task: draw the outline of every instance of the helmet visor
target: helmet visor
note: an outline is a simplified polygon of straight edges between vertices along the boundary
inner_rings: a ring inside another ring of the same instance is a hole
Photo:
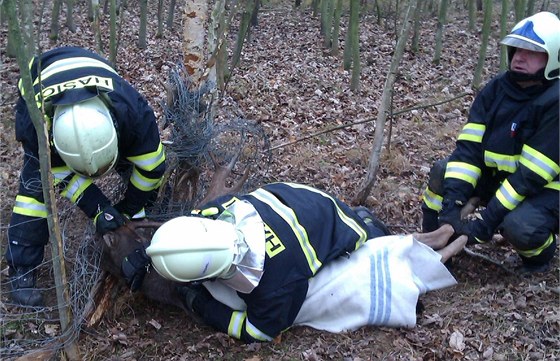
[[[516,36],[514,35],[507,35],[500,43],[503,45],[509,46],[511,47],[520,48],[532,51],[539,52],[546,52],[545,48],[532,42]]]

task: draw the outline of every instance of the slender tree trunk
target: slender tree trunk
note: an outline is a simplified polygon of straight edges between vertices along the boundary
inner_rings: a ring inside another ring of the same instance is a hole
[[[439,66],[441,58],[441,53],[443,38],[444,27],[446,23],[446,20],[448,0],[441,0],[439,8],[438,17],[437,29],[436,34],[434,56],[433,63]]]
[[[414,18],[413,33],[412,41],[411,50],[413,53],[417,53],[419,49],[419,42],[421,29],[420,25],[424,6],[425,6],[425,2],[420,2],[422,3],[418,4],[418,8],[415,12]]]
[[[91,0],[92,16],[92,23],[95,41],[96,49],[99,54],[103,54],[104,50],[102,41],[100,25],[100,7],[99,0]]]
[[[518,22],[522,20],[525,16],[525,12],[526,8],[525,3],[527,2],[524,0],[514,0],[514,1],[515,21]]]
[[[468,0],[468,7],[469,21],[469,25],[468,27],[470,31],[474,31],[476,27],[476,7],[475,0]]]
[[[20,14],[21,18],[21,23],[22,28],[21,33],[21,38],[23,41],[24,50],[27,57],[27,59],[31,59],[36,53],[37,49],[34,42],[34,35],[35,33],[33,25],[33,5],[32,0],[20,0],[19,5]]]
[[[174,12],[176,4],[176,0],[170,0],[169,5],[167,21],[167,29],[170,30],[173,28],[174,16]]]
[[[480,86],[485,60],[488,45],[490,34],[492,18],[492,0],[484,0],[484,18],[482,32],[482,39],[480,48],[479,52],[478,61],[475,70],[473,82],[473,88],[478,89]]]
[[[76,26],[74,21],[73,19],[74,1],[76,0],[66,0],[67,10],[66,25],[69,31],[74,32],[72,33],[76,32]]]
[[[404,18],[398,41],[396,45],[381,97],[380,104],[375,125],[374,141],[370,155],[367,175],[365,179],[353,200],[353,204],[364,204],[374,185],[379,165],[379,161],[383,142],[383,137],[386,119],[390,109],[390,104],[392,95],[392,91],[398,72],[399,65],[402,58],[412,24],[414,13],[417,9],[417,4],[419,0],[410,0]]]
[[[502,0],[501,3],[500,27],[500,40],[504,38],[507,34],[508,30],[508,6],[509,0]],[[504,72],[507,68],[507,51],[505,46],[501,46],[500,51],[500,70]]]
[[[191,78],[193,87],[196,89],[201,85],[202,77],[204,72],[205,56],[205,37],[208,18],[208,2],[205,0],[191,0],[184,3],[183,23],[184,35],[183,49],[185,69]]]
[[[60,323],[63,334],[72,325],[72,311],[69,305],[71,304],[64,260],[64,252],[58,218],[54,192],[53,179],[50,171],[51,167],[48,131],[41,112],[36,101],[31,75],[28,65],[30,59],[27,52],[24,39],[30,36],[24,36],[20,30],[26,26],[21,27],[17,20],[15,0],[6,0],[6,6],[9,16],[9,30],[13,35],[16,47],[17,61],[23,86],[25,90],[23,95],[26,102],[29,113],[37,134],[41,181],[43,186],[43,194],[48,213],[47,221],[49,229],[54,274]],[[71,360],[82,360],[76,341],[63,336],[65,355]]]
[[[156,34],[156,38],[161,38],[163,35],[163,13],[164,11],[163,0],[158,0],[157,15],[157,22],[158,22]]]
[[[116,65],[117,43],[117,23],[116,0],[110,0],[110,54],[109,58],[111,63],[115,66]]]
[[[333,18],[333,23],[334,21],[333,28],[331,46],[331,55],[337,56],[339,53],[339,44],[340,28],[340,24],[342,9],[342,0],[336,0],[336,5]]]
[[[359,84],[361,71],[360,56],[359,30],[360,12],[360,0],[350,0],[350,12],[349,29],[351,41],[352,74],[350,88],[353,92],[359,89]]]
[[[59,20],[61,4],[62,0],[54,0],[51,15],[51,22],[49,38],[53,44],[58,39],[59,31]]]
[[[146,41],[147,21],[147,10],[148,0],[140,0],[140,25],[139,29],[138,46],[141,49],[145,49],[147,45]]]

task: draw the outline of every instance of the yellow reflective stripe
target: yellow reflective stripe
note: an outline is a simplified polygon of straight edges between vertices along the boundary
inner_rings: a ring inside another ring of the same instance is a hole
[[[484,153],[484,158],[485,164],[489,167],[494,167],[501,171],[505,171],[510,173],[514,173],[518,166],[519,159],[520,155],[511,155],[501,154],[485,150]]]
[[[560,172],[560,166],[545,155],[533,148],[525,144],[522,149],[520,163],[543,178],[544,179],[549,182],[557,176]],[[550,135],[553,136],[558,136],[556,135]]]
[[[470,183],[474,187],[475,187],[480,176],[481,172],[480,168],[464,162],[449,162],[448,161],[444,178],[455,178]]]
[[[258,189],[250,194],[262,202],[270,206],[291,228],[299,243],[303,253],[305,256],[312,274],[314,274],[319,270],[322,265],[321,261],[318,258],[314,249],[309,241],[307,233],[303,226],[300,225],[293,210],[283,204],[271,193],[263,189]]]
[[[154,169],[165,161],[165,154],[163,146],[161,142],[160,142],[158,147],[156,151],[136,156],[128,157],[126,158],[133,163],[139,168],[143,170],[150,171]]]
[[[243,324],[246,318],[246,312],[234,311],[231,316],[230,321],[228,327],[228,335],[229,335],[238,339],[240,339],[242,330]]]
[[[496,196],[500,203],[507,209],[511,211],[513,209],[520,203],[524,200],[525,196],[519,194],[515,190],[511,185],[507,179],[502,183],[502,184],[496,193]]]
[[[545,184],[545,188],[547,188],[560,191],[560,182],[558,181],[554,181],[552,182],[551,182],[546,185]]]
[[[142,175],[136,167],[134,167],[130,180],[133,185],[140,190],[145,191],[150,191],[157,188],[162,183],[162,178],[155,179],[146,177]]]
[[[470,141],[472,142],[481,143],[486,127],[484,124],[467,123],[463,128],[461,132],[458,137],[458,140]]]
[[[247,319],[245,323],[246,325],[246,330],[249,335],[253,338],[260,341],[271,341],[273,338],[267,335],[261,331],[256,327]]]
[[[53,167],[51,170],[52,173],[54,178],[54,183],[55,187],[57,185],[67,177],[71,174],[73,173],[70,169],[70,168],[66,166],[61,166],[63,167]]]
[[[293,188],[304,189],[322,196],[328,199],[332,202],[336,209],[339,217],[346,225],[357,233],[359,237],[358,241],[356,243],[356,250],[368,240],[367,231],[362,228],[355,220],[344,213],[338,206],[335,199],[329,195],[317,189],[309,187],[304,185],[292,183],[285,183]]]
[[[87,187],[88,187],[93,183],[92,179],[83,177],[76,174],[70,181],[63,191],[62,190],[61,195],[72,201],[74,203],[76,203],[78,199],[83,193]]]
[[[67,58],[56,61],[51,64],[46,68],[41,71],[41,80],[43,81],[49,78],[49,77],[58,73],[79,68],[89,67],[93,67],[102,68],[111,72],[117,75],[117,73],[112,67],[105,63],[99,60],[88,57],[70,57],[72,58]],[[34,81],[33,85],[37,85],[39,81],[39,77]]]
[[[550,233],[549,237],[543,245],[535,249],[529,250],[522,250],[516,249],[517,253],[525,257],[532,257],[540,255],[543,251],[553,243],[554,239],[554,235]]]
[[[46,218],[48,214],[45,204],[33,198],[26,196],[21,195],[17,195],[15,201],[13,209],[13,213],[19,214],[21,215],[35,217]]]
[[[426,205],[431,209],[438,212],[442,209],[442,205],[443,197],[437,194],[432,191],[427,187],[424,192],[423,195],[423,200]]]

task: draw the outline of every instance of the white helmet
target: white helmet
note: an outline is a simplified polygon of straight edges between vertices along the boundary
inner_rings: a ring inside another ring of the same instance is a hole
[[[190,282],[218,277],[226,275],[233,261],[235,241],[237,240],[237,234],[233,224],[220,220],[215,220],[198,217],[181,216],[168,221],[158,228],[152,237],[151,244],[145,251],[151,257],[152,264],[158,273],[165,278],[180,282]]]
[[[56,106],[53,121],[53,140],[55,148],[68,167],[77,173],[87,177],[98,177],[107,173],[114,165],[118,157],[118,142],[116,130],[110,113],[104,102],[98,96],[79,103]]]
[[[514,26],[510,34],[509,33],[500,43],[507,46],[508,64],[509,65],[514,52],[514,48],[521,48],[533,51],[548,53],[548,60],[544,70],[544,74],[545,78],[550,80],[560,77],[560,21],[557,16],[549,12],[540,12],[522,20]]]

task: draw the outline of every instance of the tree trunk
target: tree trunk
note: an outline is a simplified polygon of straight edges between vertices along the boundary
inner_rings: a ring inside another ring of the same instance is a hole
[[[67,10],[66,25],[69,30],[70,31],[74,33],[75,31],[76,33],[76,26],[73,20],[73,18],[74,0],[66,0]]]
[[[420,26],[423,10],[423,8],[425,4],[425,2],[421,2],[423,3],[418,4],[418,8],[415,12],[414,18],[413,33],[411,48],[412,53],[417,53],[419,49],[419,45],[420,33],[421,31]]]
[[[361,71],[360,58],[359,28],[360,14],[360,0],[350,0],[350,12],[349,29],[351,41],[352,67],[352,73],[350,89],[353,91],[357,91],[359,88],[359,84]]]
[[[99,54],[103,54],[104,49],[103,48],[100,25],[100,9],[99,0],[91,0],[92,16],[92,25],[94,29],[94,34],[96,49]]]
[[[481,37],[482,36],[477,65],[476,64],[475,71],[473,81],[473,89],[479,89],[481,81],[484,66],[488,43],[490,35],[492,18],[492,0],[484,0],[484,18]]]
[[[140,25],[139,29],[138,46],[141,49],[145,49],[147,45],[146,41],[147,17],[147,10],[148,0],[140,0]]]
[[[476,7],[475,0],[468,0],[468,9],[469,19],[469,23],[468,27],[470,31],[474,31],[476,26]]]
[[[201,81],[204,70],[205,58],[205,38],[208,15],[208,2],[205,0],[191,0],[184,3],[183,26],[183,32],[184,40],[183,44],[184,64],[187,72],[191,78],[193,86],[197,89],[201,85]]]
[[[163,6],[163,0],[158,0],[157,17],[157,24],[156,38],[161,38],[163,35],[163,11],[164,13]]]
[[[509,0],[502,0],[501,3],[500,27],[500,40],[504,38],[507,34],[508,30],[508,6]],[[500,70],[504,72],[507,68],[507,51],[505,46],[501,46],[500,53]]]
[[[167,21],[167,29],[171,30],[173,28],[174,16],[174,12],[176,4],[176,0],[170,0],[169,5]]]
[[[117,20],[116,5],[116,0],[110,0],[110,54],[109,58],[114,67],[116,64],[117,42],[117,33],[116,24]]]
[[[49,38],[54,44],[58,38],[59,28],[59,23],[60,9],[62,0],[54,0],[52,9],[51,22]]]
[[[21,39],[15,41],[23,41],[23,45],[25,54],[27,59],[31,59],[36,53],[37,48],[36,47],[34,41],[33,12],[33,4],[31,0],[20,0],[19,4],[19,8],[21,17]]]
[[[40,171],[44,199],[48,214],[47,221],[48,223],[53,264],[53,272],[56,286],[57,302],[62,332],[63,336],[72,323],[72,310],[69,306],[71,303],[65,265],[64,251],[57,214],[52,175],[50,171],[51,165],[48,131],[42,113],[37,104],[29,67],[29,57],[26,49],[24,39],[28,37],[23,35],[20,29],[26,29],[26,25],[20,28],[14,0],[7,0],[6,9],[9,15],[9,30],[13,35],[15,42],[17,63],[19,67],[22,84],[24,88],[23,96],[26,102],[28,110],[37,134]],[[62,336],[66,356],[71,360],[81,360],[79,349],[75,340]]]
[[[433,63],[439,66],[441,58],[441,53],[443,38],[444,27],[446,23],[446,19],[448,0],[441,0],[439,8],[437,28],[435,42],[435,46]]]
[[[331,55],[336,56],[339,54],[339,44],[340,28],[340,24],[342,9],[342,0],[337,0],[335,9],[333,17],[333,23],[334,21],[333,28],[331,46]]]
[[[410,0],[403,22],[398,41],[396,45],[384,86],[376,121],[373,145],[370,155],[367,175],[365,179],[353,200],[353,204],[364,204],[374,185],[379,165],[379,161],[383,142],[383,136],[387,115],[390,110],[389,108],[391,100],[392,90],[397,77],[399,64],[402,58],[412,24],[414,13],[417,9],[417,4],[419,0]]]

